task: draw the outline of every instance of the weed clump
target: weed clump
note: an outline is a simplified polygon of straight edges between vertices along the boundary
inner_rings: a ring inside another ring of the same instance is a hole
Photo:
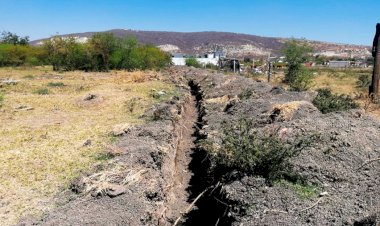
[[[371,76],[368,74],[360,74],[356,83],[356,87],[362,89],[368,89],[368,88],[371,84]]]
[[[0,95],[0,106],[1,108],[4,100],[4,96],[1,92]]]
[[[31,74],[27,75],[22,78],[27,79],[31,80],[35,78],[35,76],[33,75],[29,75]]]
[[[244,100],[249,99],[252,95],[253,94],[252,90],[246,89],[242,91],[238,96],[240,100]]]
[[[359,106],[352,98],[346,95],[337,95],[332,93],[331,90],[327,89],[318,89],[318,94],[314,100],[313,99],[313,104],[324,114],[337,111],[344,111],[346,110],[358,108]]]
[[[309,199],[318,196],[319,189],[317,186],[313,185],[304,184],[300,183],[295,183],[282,179],[274,182],[278,185],[280,186],[292,189],[300,198],[305,199]]]
[[[40,95],[46,95],[50,94],[50,91],[46,88],[42,88],[35,90],[34,93]]]
[[[317,136],[299,136],[292,140],[285,140],[281,139],[275,134],[262,134],[255,130],[254,129],[254,122],[249,119],[240,119],[237,124],[233,125],[225,123],[223,126],[222,141],[221,147],[217,154],[217,163],[222,166],[248,174],[260,175],[270,180],[280,178],[290,170],[290,159],[296,156],[304,149],[311,146],[315,140]]]
[[[66,85],[62,82],[49,82],[47,86],[50,87],[62,87]]]

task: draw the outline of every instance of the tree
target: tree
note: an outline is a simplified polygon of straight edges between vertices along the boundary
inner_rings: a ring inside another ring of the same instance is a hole
[[[306,69],[303,65],[309,58],[313,50],[306,42],[302,41],[293,40],[285,42],[284,46],[282,50],[286,58],[287,64],[287,70],[286,70],[284,82],[290,85],[291,89],[298,91],[302,91],[306,90],[310,87],[311,83],[312,76],[310,71]]]
[[[115,69],[122,69],[133,70],[132,52],[136,50],[137,49],[139,45],[137,39],[134,37],[125,37],[117,40],[117,49],[112,53],[110,61],[111,67]]]
[[[98,64],[98,70],[103,70],[108,71],[110,66],[110,59],[111,55],[117,48],[117,40],[115,36],[111,33],[98,33],[93,35],[89,42],[89,47],[92,54],[96,63]]]
[[[29,38],[28,36],[22,37],[18,36],[17,34],[5,31],[3,31],[1,35],[0,42],[3,44],[21,45],[28,45],[29,43]]]
[[[64,63],[66,51],[65,48],[65,40],[61,37],[56,36],[44,42],[43,47],[46,52],[47,56],[47,61],[53,66],[53,70],[57,71],[61,69]]]

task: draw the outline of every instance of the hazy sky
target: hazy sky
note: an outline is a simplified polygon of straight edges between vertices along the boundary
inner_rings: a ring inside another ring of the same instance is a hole
[[[275,37],[292,37],[335,42],[371,45],[376,23],[380,23],[380,0],[242,0],[107,0],[0,0],[0,31],[5,30],[22,35],[29,35],[32,40],[47,37],[58,33],[62,34],[78,32],[111,30],[115,28],[143,30],[188,31],[225,31]]]

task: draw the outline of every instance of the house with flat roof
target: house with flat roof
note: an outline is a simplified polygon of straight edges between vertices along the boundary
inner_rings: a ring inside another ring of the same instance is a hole
[[[350,67],[351,63],[350,61],[329,61],[328,63],[328,67],[333,68],[345,68]]]

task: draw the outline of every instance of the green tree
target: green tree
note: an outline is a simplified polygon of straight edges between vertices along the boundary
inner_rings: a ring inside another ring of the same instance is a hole
[[[111,67],[115,69],[124,69],[131,70],[133,69],[132,56],[132,52],[136,50],[136,49],[139,45],[137,39],[134,37],[124,37],[126,38],[118,39],[117,48],[113,53],[112,53],[110,61]]]
[[[290,85],[291,89],[296,91],[300,91],[307,90],[311,84],[311,80],[312,76],[310,71],[305,68],[303,64],[308,61],[313,50],[306,42],[302,41],[293,40],[285,42],[284,46],[282,50],[286,58],[287,64],[287,70],[286,70],[284,82]]]
[[[61,37],[55,36],[50,39],[45,41],[43,45],[43,47],[47,55],[47,62],[51,64],[53,66],[53,70],[57,71],[61,70],[64,63],[66,53],[65,44],[65,40]]]
[[[202,66],[197,60],[196,58],[192,57],[191,58],[187,58],[185,61],[186,66],[192,66],[196,68],[201,68]]]
[[[101,70],[108,71],[110,67],[110,59],[112,54],[117,48],[117,40],[115,36],[111,33],[98,33],[93,35],[89,42],[89,47],[93,57],[94,57],[95,61],[98,65],[98,70]]]
[[[29,43],[29,38],[28,36],[22,37],[18,36],[17,34],[6,31],[3,31],[1,35],[0,42],[3,44],[21,45],[28,45]]]

